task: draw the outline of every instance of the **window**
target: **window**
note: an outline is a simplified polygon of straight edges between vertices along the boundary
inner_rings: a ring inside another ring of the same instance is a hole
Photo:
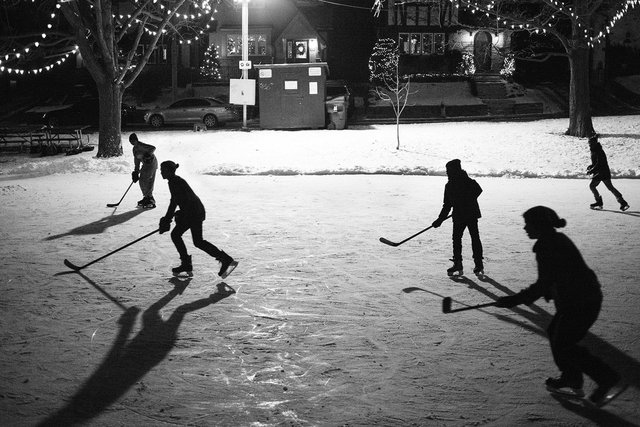
[[[417,33],[412,33],[410,36],[410,49],[409,53],[412,54],[422,54],[423,50],[422,49],[422,45],[421,34]]]
[[[421,55],[444,54],[445,50],[445,40],[444,33],[400,33],[398,43],[402,54]]]
[[[248,34],[248,55],[267,55],[267,39],[265,34]],[[229,34],[227,37],[227,56],[242,55],[242,34]]]
[[[439,26],[440,5],[440,0],[423,0],[420,2],[411,2],[401,3],[396,6],[396,13],[397,21],[400,25],[413,26]]]

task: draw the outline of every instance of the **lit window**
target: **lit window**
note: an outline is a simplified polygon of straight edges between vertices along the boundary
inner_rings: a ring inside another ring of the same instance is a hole
[[[248,55],[267,55],[267,39],[265,34],[248,34]],[[227,56],[242,55],[242,34],[229,34],[227,37]]]

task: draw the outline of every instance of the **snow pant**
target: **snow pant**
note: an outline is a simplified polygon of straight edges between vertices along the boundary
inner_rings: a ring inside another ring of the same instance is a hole
[[[156,172],[158,165],[157,158],[156,160],[155,155],[150,163],[142,163],[139,175],[139,185],[142,192],[143,197],[153,199],[153,192],[155,180]]]
[[[562,378],[581,384],[583,380],[582,375],[583,373],[589,376],[598,384],[608,384],[618,377],[617,373],[600,359],[592,354],[584,347],[578,344],[585,336],[597,318],[601,307],[601,300],[595,300],[582,307],[566,312],[560,312],[556,313],[547,329],[551,349],[554,361],[561,372]]]
[[[591,181],[589,186],[596,200],[600,199],[600,194],[597,189],[597,187],[601,182],[605,184],[606,188],[610,190],[613,195],[615,196],[617,201],[619,201],[622,199],[622,195],[613,185],[610,178],[606,179],[602,179],[594,177]]]
[[[188,218],[179,210],[175,215],[176,226],[174,228],[171,233],[171,238],[180,256],[181,260],[185,260],[189,256],[185,245],[182,236],[186,231],[190,229],[194,246],[202,250],[214,258],[219,259],[222,253],[216,246],[203,239],[203,220],[192,218]]]
[[[474,219],[461,220],[457,219],[453,221],[452,241],[453,243],[453,261],[462,261],[462,237],[465,229],[468,228],[472,244],[472,253],[475,261],[481,261],[483,258],[483,249],[479,234],[478,221],[475,217]]]

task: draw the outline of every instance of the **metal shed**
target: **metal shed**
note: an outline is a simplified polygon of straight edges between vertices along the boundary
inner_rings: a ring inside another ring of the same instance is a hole
[[[260,115],[260,127],[272,129],[325,128],[325,110],[326,80],[328,72],[328,67],[326,63],[319,63],[302,63],[254,65],[258,72],[258,91]]]

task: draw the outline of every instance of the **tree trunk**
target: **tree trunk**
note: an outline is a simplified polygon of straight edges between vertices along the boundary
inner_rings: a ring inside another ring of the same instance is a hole
[[[565,134],[580,137],[586,137],[590,135],[594,132],[590,108],[589,54],[589,50],[585,48],[577,48],[572,51],[570,55],[570,74],[569,115],[570,121],[569,128]]]
[[[569,51],[570,75],[569,112],[570,123],[566,134],[571,136],[582,137],[590,136],[594,132],[591,115],[590,94],[590,49],[581,36],[583,30],[575,20],[572,25],[573,40]],[[581,0],[574,0],[574,5],[576,13],[581,16],[587,14],[586,7],[586,3]]]
[[[100,108],[99,135],[99,141],[97,157],[112,157],[121,156],[123,152],[121,141],[121,115],[122,91],[120,85],[116,84],[108,80],[104,83],[98,85],[99,100]]]

